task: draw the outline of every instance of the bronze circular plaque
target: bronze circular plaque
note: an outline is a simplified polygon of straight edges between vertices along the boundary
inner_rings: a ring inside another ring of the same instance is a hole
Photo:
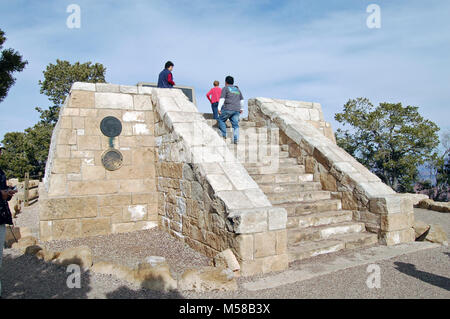
[[[107,116],[109,117],[106,117],[101,121],[100,128],[103,134],[108,137],[116,137],[120,135],[122,131],[122,124],[118,118],[111,116]]]
[[[120,151],[119,151],[115,149],[110,149],[106,151],[105,151],[102,156],[102,163],[105,168],[110,171],[114,171],[119,169],[122,167],[123,161],[123,157]]]

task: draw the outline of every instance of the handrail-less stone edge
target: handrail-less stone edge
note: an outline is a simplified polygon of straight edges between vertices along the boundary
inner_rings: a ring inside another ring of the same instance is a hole
[[[378,232],[380,243],[390,245],[414,241],[414,231],[412,227],[414,223],[413,206],[411,199],[408,195],[397,194],[377,177],[350,155],[327,138],[317,129],[300,117],[292,113],[287,106],[282,104],[280,100],[275,100],[267,98],[257,98],[249,100],[249,120],[264,121],[269,125],[275,125],[295,143],[297,144],[305,155],[321,165],[336,181],[342,188],[337,190],[351,193],[354,199],[358,204],[358,210],[374,215],[377,221],[376,230],[370,228],[369,230]],[[361,221],[366,221],[361,216]]]
[[[156,144],[158,148],[158,162],[184,163],[193,165],[193,170],[198,180],[209,189],[208,193],[219,199],[225,205],[226,228],[235,238],[229,241],[230,248],[235,252],[241,264],[241,271],[243,275],[249,275],[287,269],[287,252],[286,231],[287,213],[285,209],[272,206],[267,198],[242,165],[229,150],[225,142],[207,123],[194,104],[190,102],[180,90],[174,89],[153,89],[152,96],[155,111],[161,122],[155,124]],[[269,249],[265,250],[258,246],[258,238],[262,239],[273,237],[274,250]],[[190,244],[191,238],[188,230],[184,229],[176,235]],[[178,227],[185,227],[184,223]]]

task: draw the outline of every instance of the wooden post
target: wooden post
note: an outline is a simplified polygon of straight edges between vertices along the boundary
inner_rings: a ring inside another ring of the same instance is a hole
[[[29,198],[28,200],[29,194],[29,172],[27,172],[26,174],[25,172],[24,189],[24,206],[27,207],[29,206]]]

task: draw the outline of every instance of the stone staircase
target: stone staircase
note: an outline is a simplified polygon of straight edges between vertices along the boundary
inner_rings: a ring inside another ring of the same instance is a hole
[[[240,126],[240,140],[238,145],[232,144],[232,127],[227,121],[227,142],[231,150],[247,170],[249,174],[260,187],[270,201],[273,206],[286,208],[288,216],[287,229],[289,262],[348,249],[352,249],[372,245],[378,242],[377,235],[366,231],[364,223],[353,221],[353,211],[342,210],[341,200],[332,198],[331,192],[322,190],[321,183],[314,181],[313,174],[306,174],[304,166],[297,163],[297,159],[289,157],[288,145],[279,145],[278,128],[267,128],[261,123],[250,122],[246,119],[241,119]],[[209,114],[204,114],[209,125],[219,132],[216,121],[211,119]]]

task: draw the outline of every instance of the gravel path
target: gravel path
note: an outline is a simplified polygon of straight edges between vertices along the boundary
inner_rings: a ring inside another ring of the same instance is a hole
[[[185,244],[177,240],[165,232],[155,229],[136,232],[93,237],[70,240],[61,240],[48,242],[41,244],[46,248],[53,251],[61,251],[68,248],[86,245],[91,248],[94,256],[94,263],[97,261],[107,261],[132,267],[134,267],[148,256],[161,256],[165,257],[171,268],[176,273],[182,273],[186,268],[195,267],[208,266],[210,262],[209,258],[195,251]]]

